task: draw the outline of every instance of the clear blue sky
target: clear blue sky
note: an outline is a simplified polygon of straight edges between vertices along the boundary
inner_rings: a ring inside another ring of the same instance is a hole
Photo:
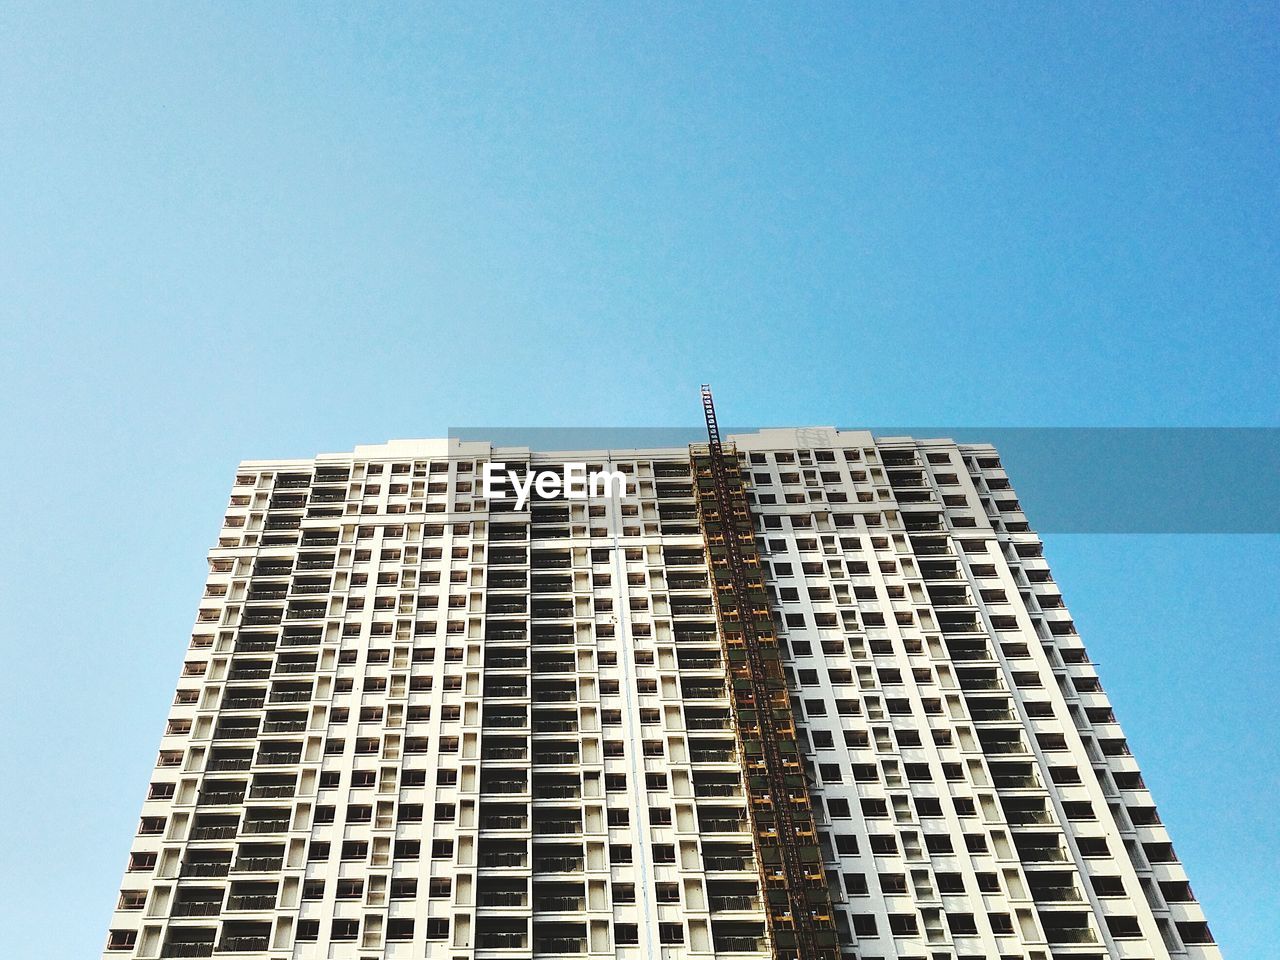
[[[696,385],[712,380],[726,422],[757,423],[1276,426],[1279,25],[1274,4],[741,5],[435,5],[412,12],[365,6],[8,3],[0,7],[0,447],[4,452],[3,616],[0,955],[81,958],[99,951],[236,461],[311,453],[471,424],[666,425],[696,422]],[[1046,550],[1228,957],[1272,957],[1279,936],[1276,684],[1278,537],[1049,536]]]

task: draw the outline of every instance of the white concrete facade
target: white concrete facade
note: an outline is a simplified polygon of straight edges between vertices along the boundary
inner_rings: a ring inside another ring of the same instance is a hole
[[[540,452],[450,441],[398,441],[304,461],[248,461],[239,468],[103,956],[299,958],[505,958],[577,954],[649,960],[770,955],[687,449]],[[902,960],[1215,958],[1220,955],[994,448],[808,427],[734,437],[751,494],[811,780],[844,955]],[[478,481],[486,461],[538,471],[573,460],[633,477],[625,498],[485,502]]]

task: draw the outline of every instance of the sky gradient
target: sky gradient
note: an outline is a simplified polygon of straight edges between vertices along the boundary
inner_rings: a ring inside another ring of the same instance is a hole
[[[435,5],[422,9],[335,5],[72,4],[11,2],[0,7],[0,369],[5,541],[0,555],[2,956],[85,957],[100,949],[237,460],[309,455],[397,437],[443,435],[452,425],[665,426],[697,423],[697,384],[712,381],[723,421],[766,425],[1277,426],[1280,26],[1272,4],[927,4]],[[1045,550],[1227,957],[1270,957],[1280,936],[1276,689],[1280,537],[1048,535]]]

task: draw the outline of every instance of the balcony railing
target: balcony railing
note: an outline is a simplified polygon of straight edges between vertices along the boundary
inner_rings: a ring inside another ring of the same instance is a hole
[[[249,834],[271,834],[288,832],[290,828],[288,820],[247,820],[243,825],[243,832]]]
[[[576,834],[582,832],[582,824],[578,821],[569,820],[557,821],[546,820],[534,822],[534,834]]]
[[[190,839],[194,841],[233,839],[237,833],[237,825],[202,826],[197,826],[192,829]]]
[[[482,753],[482,759],[489,760],[524,760],[527,756],[528,751],[524,748],[518,747],[490,747],[484,749]]]
[[[1088,928],[1061,928],[1057,929],[1046,929],[1046,935],[1049,943],[1068,944],[1091,944],[1097,942],[1097,937],[1093,930]]]
[[[212,901],[179,901],[174,904],[172,916],[177,917],[203,917],[218,916],[221,911],[221,899]]]
[[[737,797],[742,795],[742,789],[739,784],[725,783],[712,783],[708,784],[695,784],[695,797]]]
[[[206,770],[211,772],[215,771],[220,772],[246,770],[251,766],[251,758],[246,757],[244,758],[231,758],[211,759],[206,766]]]
[[[480,867],[487,868],[524,867],[527,860],[527,855],[517,851],[496,852],[482,853],[480,857]]]
[[[252,787],[249,793],[250,798],[261,799],[275,799],[293,797],[296,786],[289,784],[273,785],[261,785]]]
[[[220,951],[235,952],[260,952],[268,950],[269,940],[268,936],[241,936],[239,937],[224,937],[219,947]]]
[[[714,940],[714,948],[717,953],[723,952],[728,953],[747,952],[756,953],[765,951],[765,941],[761,938],[745,936],[716,936]]]
[[[1032,890],[1035,900],[1047,902],[1077,902],[1082,900],[1082,895],[1073,885],[1063,887],[1045,887]]]
[[[283,858],[271,857],[257,857],[255,858],[243,858],[235,862],[232,868],[232,872],[275,872],[283,868]]]
[[[262,733],[289,733],[306,731],[306,720],[268,720],[263,723],[262,728]],[[255,735],[251,732],[245,735],[251,737]]]
[[[586,938],[549,937],[535,938],[534,947],[534,953],[559,954],[580,954],[586,952]]]
[[[533,868],[535,872],[577,872],[583,870],[584,862],[584,857],[546,857],[535,859]]]
[[[482,949],[525,949],[527,945],[527,936],[522,933],[488,932],[480,931],[477,940],[477,948]]]
[[[229,862],[203,862],[195,862],[183,863],[180,872],[181,877],[224,877],[229,873]]]
[[[211,941],[206,943],[171,943],[165,944],[161,951],[161,958],[197,958],[212,957],[214,945]]]
[[[527,828],[529,818],[516,815],[492,815],[481,818],[481,828],[492,830],[522,830]]]
[[[739,857],[725,857],[709,856],[704,858],[704,866],[706,870],[727,871],[736,871],[753,870],[754,866],[748,859]]]
[[[282,691],[273,691],[270,697],[270,703],[298,703],[310,701],[312,697],[311,690],[286,690]]]
[[[538,787],[538,799],[578,799],[581,795],[581,786],[576,784],[551,784]]]
[[[563,752],[542,752],[534,754],[534,762],[538,764],[554,765],[577,764],[579,756],[577,752],[569,751]]]
[[[478,895],[478,907],[523,907],[526,902],[525,893],[518,891],[481,891]]]

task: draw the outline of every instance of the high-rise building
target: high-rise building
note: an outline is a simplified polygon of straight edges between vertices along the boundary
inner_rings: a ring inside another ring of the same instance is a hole
[[[688,448],[538,452],[477,442],[403,441],[305,460],[243,462],[237,473],[102,956],[479,960],[570,955],[664,958],[1148,960],[1221,956],[1097,676],[994,448],[818,428],[769,430]],[[583,498],[583,474],[605,474]],[[574,497],[552,490],[567,473]]]

